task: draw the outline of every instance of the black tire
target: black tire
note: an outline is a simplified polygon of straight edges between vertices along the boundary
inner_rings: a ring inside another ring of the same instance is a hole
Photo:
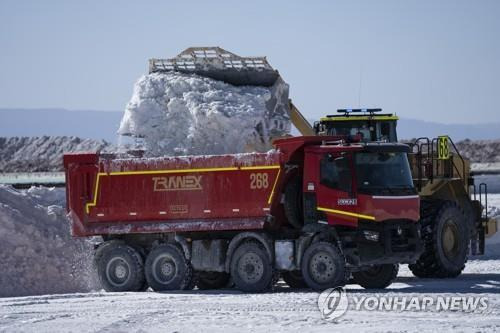
[[[450,278],[459,276],[465,267],[469,241],[469,232],[465,216],[456,203],[447,201],[441,202],[423,202],[423,207],[421,223],[422,231],[422,238],[424,245],[424,251],[415,264],[410,264],[409,267],[414,275],[421,278]]]
[[[353,282],[361,286],[366,289],[383,289],[389,286],[396,278],[398,274],[399,266],[398,264],[385,264],[381,265],[375,265],[366,270],[356,272],[352,272]]]
[[[199,272],[197,278],[197,287],[201,290],[218,289],[223,288],[227,286],[230,278],[229,274],[225,272]]]
[[[186,259],[182,251],[177,246],[170,244],[161,244],[152,250],[147,257],[145,267],[146,278],[150,287],[155,291],[178,290],[185,290],[190,288],[193,275],[191,265]]]
[[[112,292],[135,291],[140,291],[144,284],[145,279],[144,274],[144,264],[141,256],[134,248],[121,242],[114,242],[104,245],[97,251],[95,259],[99,278],[101,284],[106,291]]]
[[[302,197],[302,179],[298,176],[294,176],[286,185],[284,191],[284,202],[283,204],[285,215],[289,223],[294,227],[298,229],[302,228],[303,224]]]
[[[319,291],[344,285],[347,279],[346,272],[346,263],[345,258],[338,248],[334,244],[327,242],[317,242],[310,245],[305,252],[302,259],[301,268],[303,279],[309,287],[314,290]]]
[[[143,261],[144,262],[145,262],[147,257],[145,249],[143,247],[136,245],[131,245],[140,255]],[[149,289],[149,285],[146,279],[147,278],[144,278],[144,282],[142,286],[138,291],[146,291]]]
[[[102,243],[100,243],[95,251],[94,256],[94,262],[97,268],[97,264],[100,259],[104,254],[105,253],[107,248],[121,244],[125,244],[125,242],[121,240],[109,240]]]
[[[239,290],[247,292],[263,292],[272,288],[274,273],[269,256],[263,246],[256,241],[247,241],[238,246],[233,255],[232,255],[230,268],[231,276],[235,285]]]
[[[303,289],[308,287],[304,280],[304,279],[300,270],[296,270],[298,271],[287,271],[282,273],[282,277],[285,282],[286,282],[288,286],[292,288]]]

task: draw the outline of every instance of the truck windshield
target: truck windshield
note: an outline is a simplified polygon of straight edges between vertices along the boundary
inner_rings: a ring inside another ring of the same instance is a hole
[[[388,142],[397,142],[397,140],[394,121],[375,121],[370,123],[361,121],[344,121],[340,122],[331,122],[327,126],[327,135],[351,135],[353,136],[360,135],[363,142],[379,141]]]
[[[398,195],[407,194],[416,194],[412,179],[408,160],[406,154],[402,152],[363,152],[355,154],[355,161],[357,184],[358,189],[360,193],[375,194],[394,194]]]

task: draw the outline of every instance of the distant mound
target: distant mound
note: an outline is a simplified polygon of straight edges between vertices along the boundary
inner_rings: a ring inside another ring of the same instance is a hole
[[[110,149],[114,146],[103,140],[83,139],[71,136],[43,136],[41,137],[9,137],[11,138],[0,137],[0,172],[38,172],[63,171],[63,163],[62,158],[63,154],[68,152],[99,151]]]

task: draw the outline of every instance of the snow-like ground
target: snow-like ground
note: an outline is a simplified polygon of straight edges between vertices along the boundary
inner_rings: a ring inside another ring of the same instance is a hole
[[[151,332],[198,331],[202,329],[209,331],[329,331],[403,331],[407,332],[448,330],[469,331],[496,331],[500,329],[500,232],[487,241],[487,256],[468,261],[464,274],[456,279],[419,279],[412,276],[406,266],[402,267],[397,281],[383,292],[369,292],[354,284],[347,287],[351,309],[335,324],[323,320],[317,307],[317,293],[305,290],[293,291],[281,283],[275,292],[264,294],[244,294],[235,290],[156,293],[151,291],[140,293],[112,293],[98,292],[0,298],[0,332],[64,332],[68,331],[89,332],[107,332],[140,331]],[[461,311],[378,311],[356,310],[353,306],[353,297],[379,296],[403,297],[436,297],[461,296],[487,297],[488,310],[469,313]],[[48,226],[56,219],[42,218],[47,205],[62,204],[64,192],[32,187],[29,191],[16,191],[3,186],[3,196],[4,218],[16,215],[16,221],[27,221],[22,225]],[[52,284],[45,283],[39,272],[37,277],[12,274],[29,282],[20,285],[26,290],[30,288],[39,294],[42,286],[48,286],[56,292],[61,292],[72,280],[76,286],[88,279],[81,274],[61,274],[57,279],[49,278]],[[495,215],[500,213],[500,194],[491,194],[489,198],[489,211]],[[30,268],[51,259],[45,254],[55,250],[51,248],[31,257]],[[18,268],[35,273],[42,270],[27,269],[19,264],[10,265],[2,260],[0,277],[6,277],[7,267]],[[3,279],[2,289],[12,289],[19,284],[17,280]],[[3,233],[4,242],[12,241],[19,232]],[[89,253],[89,249],[73,251],[66,247],[66,255]],[[39,244],[50,245],[54,242],[43,240]],[[33,210],[26,209],[27,204],[35,206]],[[68,230],[58,230],[65,235],[69,234]],[[7,258],[16,257],[3,251]],[[21,211],[25,214],[20,218]]]
[[[434,331],[496,331],[500,329],[500,260],[476,260],[468,263],[465,273],[457,279],[438,280],[414,278],[404,266],[397,281],[382,293],[369,292],[355,285],[348,285],[349,311],[335,323],[323,320],[317,307],[317,293],[306,291],[294,291],[280,284],[275,292],[264,294],[244,294],[234,290],[169,292],[165,293],[148,292],[138,293],[107,293],[69,294],[11,298],[0,299],[0,331],[17,332],[21,331],[44,332],[76,331],[81,332],[167,332],[260,331],[343,332],[372,331],[384,332],[395,331],[413,332]],[[466,296],[487,297],[488,310],[469,313],[458,311],[413,311],[395,312],[355,310],[353,297],[373,296],[376,295],[410,297]]]

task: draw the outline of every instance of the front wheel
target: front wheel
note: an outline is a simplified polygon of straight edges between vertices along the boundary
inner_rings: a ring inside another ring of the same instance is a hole
[[[304,254],[301,265],[302,275],[307,285],[314,290],[320,291],[344,285],[346,281],[346,266],[344,256],[336,246],[327,242],[318,242],[310,245]]]
[[[368,269],[352,273],[354,283],[358,284],[366,289],[383,289],[389,286],[396,279],[398,272],[399,268],[399,264],[385,264],[381,265],[374,265],[369,268]]]
[[[438,202],[426,203],[424,202],[421,222],[422,226],[422,236],[424,243],[424,251],[415,264],[408,265],[415,276],[423,278],[450,278],[459,276],[464,269],[467,256],[469,239],[467,223],[464,215],[457,204],[453,202]]]

